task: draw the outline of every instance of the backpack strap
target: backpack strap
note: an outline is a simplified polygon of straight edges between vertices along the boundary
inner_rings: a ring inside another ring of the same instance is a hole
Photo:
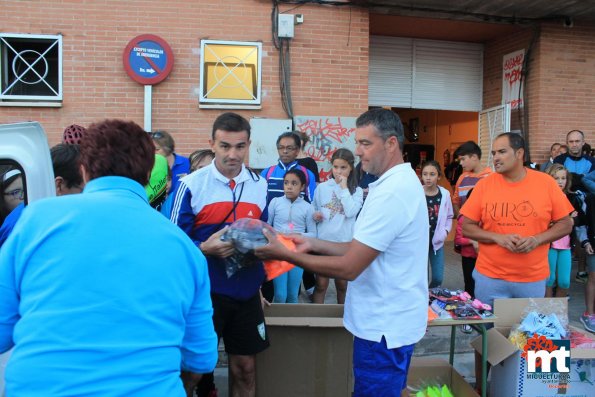
[[[305,175],[306,179],[306,187],[310,186],[309,185],[309,171],[305,166],[299,165],[299,166],[301,170]]]
[[[270,178],[274,170],[274,168],[277,166],[270,166],[267,171],[265,179],[268,181]]]

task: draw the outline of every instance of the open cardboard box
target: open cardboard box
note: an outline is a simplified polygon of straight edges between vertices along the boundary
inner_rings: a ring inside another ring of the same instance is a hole
[[[353,389],[352,363],[353,345],[353,337],[343,326],[343,305],[281,304],[274,304],[265,308],[265,316],[271,344],[270,348],[256,355],[256,393],[258,397],[276,397],[283,396],[350,397]]]
[[[490,373],[490,397],[509,397],[513,396],[524,397],[546,397],[562,395],[577,397],[590,397],[595,396],[595,349],[571,349],[571,361],[570,372],[566,374],[557,373],[553,367],[551,373],[537,374],[527,372],[526,360],[521,357],[521,353],[507,338],[513,325],[520,323],[524,312],[532,300],[540,307],[546,307],[554,301],[562,302],[567,317],[567,298],[540,298],[538,299],[498,299],[494,301],[495,327],[488,331],[488,353],[487,360],[492,366]],[[481,355],[481,336],[470,342],[475,350]],[[579,332],[586,333],[577,329],[572,329]]]
[[[455,369],[446,361],[429,357],[413,357],[411,363],[408,375],[407,384],[410,391],[410,395],[415,396],[414,392],[424,388],[430,385],[447,385],[455,397],[479,397],[475,391]]]

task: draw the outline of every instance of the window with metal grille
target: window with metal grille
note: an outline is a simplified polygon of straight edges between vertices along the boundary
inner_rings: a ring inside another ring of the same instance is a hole
[[[248,42],[201,40],[200,98],[200,107],[216,107],[253,108],[261,105],[261,69],[262,43],[256,42]]]
[[[0,33],[0,102],[53,102],[62,100],[62,35],[35,35]]]

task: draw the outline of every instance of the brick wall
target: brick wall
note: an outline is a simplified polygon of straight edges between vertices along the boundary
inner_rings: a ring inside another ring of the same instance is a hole
[[[50,144],[58,143],[64,127],[73,123],[85,125],[104,118],[121,118],[143,123],[143,87],[130,79],[122,69],[122,52],[128,41],[139,34],[150,33],[163,37],[173,49],[175,60],[174,68],[167,80],[153,88],[153,129],[165,129],[174,134],[178,152],[185,154],[207,145],[212,122],[223,110],[199,109],[198,104],[200,38],[263,42],[262,87],[263,98],[261,110],[237,111],[246,117],[287,118],[281,104],[278,71],[278,54],[271,41],[271,0],[234,0],[166,1],[146,0],[78,2],[73,0],[53,1],[2,0],[2,14],[11,16],[0,22],[1,32],[63,35],[63,106],[59,108],[0,107],[0,123],[28,120],[40,121],[49,136]],[[356,116],[367,109],[368,34],[368,12],[358,8],[322,6],[303,6],[290,12],[304,14],[304,24],[295,27],[295,37],[291,43],[292,96],[295,115],[325,115]],[[290,10],[291,5],[282,5],[280,11]]]
[[[559,24],[542,24],[539,28],[539,35],[530,54],[529,73],[526,87],[528,98],[529,136],[532,161],[543,162],[549,157],[549,148],[553,142],[564,142],[566,133],[572,129],[580,129],[584,131],[587,142],[595,143],[595,94],[595,26],[577,23],[573,28],[565,28]],[[510,52],[528,48],[533,32],[531,27],[517,33],[486,43],[484,61],[484,88],[483,97],[484,109],[501,104],[502,88],[502,56]],[[514,114],[510,124],[518,125],[518,121]]]

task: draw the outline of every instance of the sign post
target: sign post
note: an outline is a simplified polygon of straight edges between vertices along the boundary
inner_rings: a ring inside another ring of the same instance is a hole
[[[145,86],[144,95],[144,130],[151,131],[152,127],[151,123],[152,115],[152,86],[161,82],[167,77],[173,68],[174,58],[171,48],[167,42],[161,38],[157,36],[149,34],[144,34],[133,38],[127,45],[123,53],[123,62],[126,72],[131,79]]]

